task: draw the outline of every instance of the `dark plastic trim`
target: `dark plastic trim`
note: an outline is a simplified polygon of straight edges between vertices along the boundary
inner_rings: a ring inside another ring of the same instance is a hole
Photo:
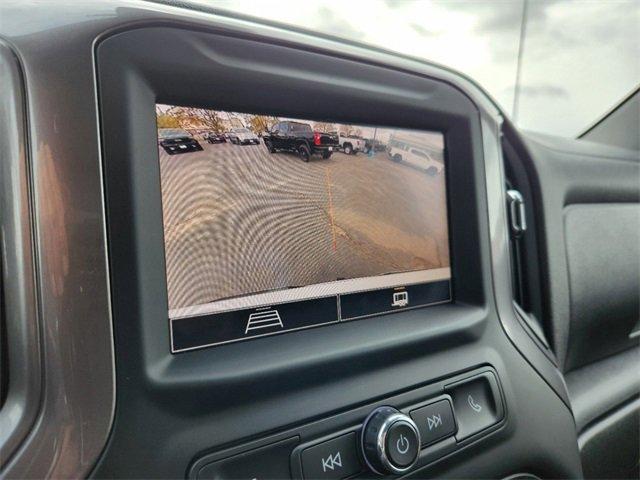
[[[31,208],[31,176],[27,135],[26,97],[23,73],[20,62],[11,45],[0,39],[0,82],[2,86],[0,106],[0,143],[2,150],[0,161],[0,255],[2,282],[3,343],[7,348],[2,360],[9,363],[2,368],[8,376],[6,398],[0,410],[0,474],[4,472],[35,421],[41,405],[42,378],[40,336],[36,298],[35,258]]]

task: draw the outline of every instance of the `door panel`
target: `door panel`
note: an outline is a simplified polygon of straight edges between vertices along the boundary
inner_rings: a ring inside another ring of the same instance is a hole
[[[638,402],[634,401],[640,393],[638,334],[640,275],[640,158],[638,152],[581,141],[527,133],[522,143],[513,134],[507,137],[518,152],[532,188],[532,209],[540,258],[542,314],[555,353],[568,385],[579,437],[585,475],[590,478],[627,476],[634,473],[630,466],[637,465],[639,453],[637,430]]]
[[[573,204],[565,209],[565,229],[570,299],[570,331],[565,369],[569,371],[615,354],[637,345],[636,330],[640,311],[638,294],[640,287],[640,204]]]

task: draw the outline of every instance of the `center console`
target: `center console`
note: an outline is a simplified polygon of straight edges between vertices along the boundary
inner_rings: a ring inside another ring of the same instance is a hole
[[[399,475],[409,473],[427,465],[498,429],[505,419],[505,407],[495,370],[485,368],[470,372],[343,413],[250,444],[204,456],[195,461],[190,470],[189,478],[285,478],[292,474],[294,478],[317,479],[370,478],[376,475]]]

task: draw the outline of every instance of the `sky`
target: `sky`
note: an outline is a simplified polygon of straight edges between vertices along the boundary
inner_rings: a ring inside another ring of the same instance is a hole
[[[445,65],[465,73],[482,85],[521,129],[575,138],[640,84],[640,0],[283,0],[191,0],[192,2],[286,23],[382,47]],[[519,95],[515,98],[520,44],[524,9],[526,8],[520,72]]]

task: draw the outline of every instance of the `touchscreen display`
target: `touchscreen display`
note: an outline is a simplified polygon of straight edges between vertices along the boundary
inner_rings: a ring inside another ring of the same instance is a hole
[[[444,138],[441,133],[184,107],[156,105],[169,316],[174,352],[423,306],[450,300],[450,268],[444,152]]]

